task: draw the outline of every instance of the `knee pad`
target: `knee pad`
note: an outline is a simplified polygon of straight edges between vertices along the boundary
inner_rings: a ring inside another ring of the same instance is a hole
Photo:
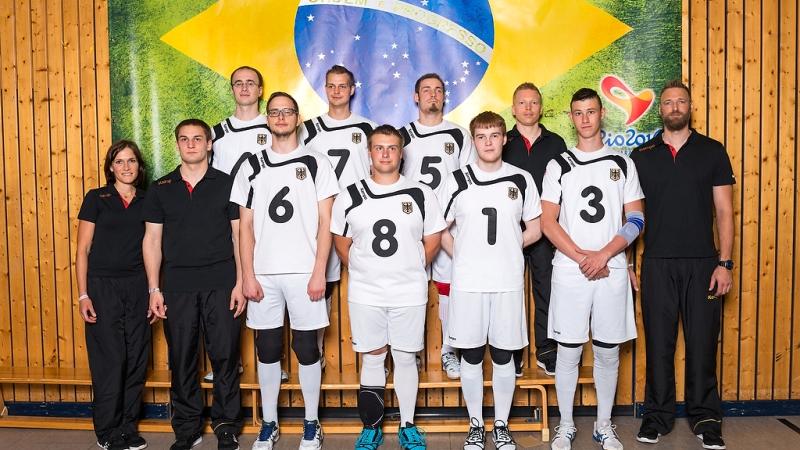
[[[266,364],[271,364],[279,362],[282,356],[283,340],[283,327],[273,329],[261,330],[256,330],[256,337],[255,341],[257,352],[259,362]]]
[[[460,351],[463,359],[470,364],[475,365],[482,364],[485,352],[485,346],[475,348],[467,349],[461,349]]]
[[[319,361],[320,357],[320,353],[317,343],[317,330],[309,330],[305,331],[297,330],[292,330],[292,344],[291,346],[298,360],[299,364],[304,365],[311,365]]]
[[[358,412],[364,426],[368,428],[379,428],[382,423],[384,415],[384,401],[385,387],[375,387],[361,386],[358,393]]]
[[[597,347],[610,349],[618,346],[620,344],[615,344],[607,343],[600,341],[596,340],[592,340],[592,344]]]
[[[508,350],[499,349],[490,345],[489,347],[490,351],[490,355],[492,360],[495,364],[502,365],[508,364],[511,360],[513,356],[513,352]]]
[[[558,342],[558,345],[563,347],[570,348],[578,348],[583,346],[585,344],[579,343],[564,343]]]

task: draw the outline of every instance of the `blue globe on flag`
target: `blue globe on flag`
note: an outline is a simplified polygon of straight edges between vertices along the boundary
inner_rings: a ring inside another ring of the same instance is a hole
[[[347,5],[331,0],[301,0],[297,11],[294,30],[296,54],[305,76],[321,97],[325,99],[325,72],[334,64],[344,65],[355,74],[356,90],[352,105],[353,111],[377,122],[401,126],[417,118],[417,109],[413,99],[414,85],[419,76],[430,72],[438,73],[445,81],[446,96],[445,113],[451,111],[468,98],[480,82],[488,67],[494,42],[493,18],[488,1],[471,1],[466,8],[464,2],[451,2],[439,0],[406,1],[398,0],[366,0],[350,2],[360,5]]]

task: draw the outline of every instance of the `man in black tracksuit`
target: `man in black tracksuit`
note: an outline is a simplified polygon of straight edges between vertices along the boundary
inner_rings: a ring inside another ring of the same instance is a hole
[[[636,166],[645,196],[645,215],[648,219],[644,237],[645,246],[641,278],[641,301],[646,344],[646,378],[643,420],[637,438],[640,442],[657,443],[660,435],[670,432],[674,424],[675,406],[674,356],[679,318],[683,326],[686,352],[685,369],[686,380],[685,387],[686,409],[690,426],[706,449],[725,449],[721,433],[722,415],[716,375],[717,350],[722,300],[731,287],[733,227],[732,186],[735,182],[729,158],[722,144],[689,128],[691,104],[689,89],[678,80],[667,83],[660,96],[660,112],[664,125],[663,132],[632,152],[631,157]],[[714,216],[718,238],[718,248],[714,241]]]
[[[539,193],[541,194],[543,177],[548,162],[557,155],[566,150],[565,141],[557,134],[549,131],[540,123],[542,104],[541,93],[534,84],[527,82],[517,87],[513,95],[512,113],[517,121],[516,125],[507,133],[507,142],[503,150],[503,160],[531,173]],[[554,248],[549,239],[543,238],[523,250],[532,280],[535,307],[534,326],[537,364],[549,375],[555,375],[556,351],[556,342],[547,338],[548,312]],[[521,376],[521,366],[522,350],[515,353],[517,376]]]

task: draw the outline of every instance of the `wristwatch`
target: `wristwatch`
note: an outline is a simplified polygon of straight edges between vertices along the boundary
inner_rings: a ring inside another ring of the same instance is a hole
[[[733,260],[719,260],[718,265],[727,269],[728,270],[733,270],[734,266],[734,264]]]

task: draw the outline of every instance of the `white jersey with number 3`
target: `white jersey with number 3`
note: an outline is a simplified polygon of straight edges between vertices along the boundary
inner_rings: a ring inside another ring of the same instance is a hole
[[[425,254],[422,238],[445,229],[445,223],[438,203],[430,188],[401,176],[398,181],[390,185],[380,185],[368,178],[351,185],[338,195],[334,203],[331,225],[331,233],[351,238],[353,242],[349,252],[349,277],[348,302],[384,307],[401,307],[423,305],[427,302],[427,275],[425,269]]]
[[[226,119],[212,127],[212,138],[213,144],[211,166],[235,177],[238,170],[246,161],[249,156],[256,153],[265,148],[271,147],[271,134],[264,115],[259,114],[256,118],[248,121],[242,121],[233,116]]]
[[[453,171],[475,160],[475,153],[471,137],[467,130],[449,121],[443,121],[435,126],[426,126],[414,121],[400,130],[404,140],[403,161],[402,171],[403,175],[412,180],[428,185],[439,198],[444,182]],[[451,259],[443,249],[437,254],[432,264],[432,278],[436,281],[449,283],[451,279]]]
[[[239,170],[234,181],[230,200],[253,211],[255,243],[254,274],[312,273],[316,257],[319,214],[318,202],[337,194],[339,190],[334,173],[324,156],[307,150],[302,145],[288,154],[279,154],[270,149],[263,150],[252,157]]]
[[[629,156],[604,147],[598,151],[586,152],[574,148],[563,152],[548,163],[543,182],[542,200],[560,205],[559,223],[578,247],[587,250],[599,250],[612,240],[624,222],[624,205],[631,202],[644,198],[635,166]],[[559,266],[577,266],[577,263],[557,250],[552,264]],[[626,268],[626,254],[622,252],[609,259],[608,266],[612,268]]]
[[[520,222],[532,220],[541,215],[541,206],[537,190],[530,173],[504,162],[498,170],[493,172],[484,172],[475,164],[470,164],[452,174],[446,181],[440,199],[447,223],[455,222],[452,279],[451,286],[453,290],[472,292],[497,292],[520,291],[524,288],[524,262],[522,250],[523,242]]]

